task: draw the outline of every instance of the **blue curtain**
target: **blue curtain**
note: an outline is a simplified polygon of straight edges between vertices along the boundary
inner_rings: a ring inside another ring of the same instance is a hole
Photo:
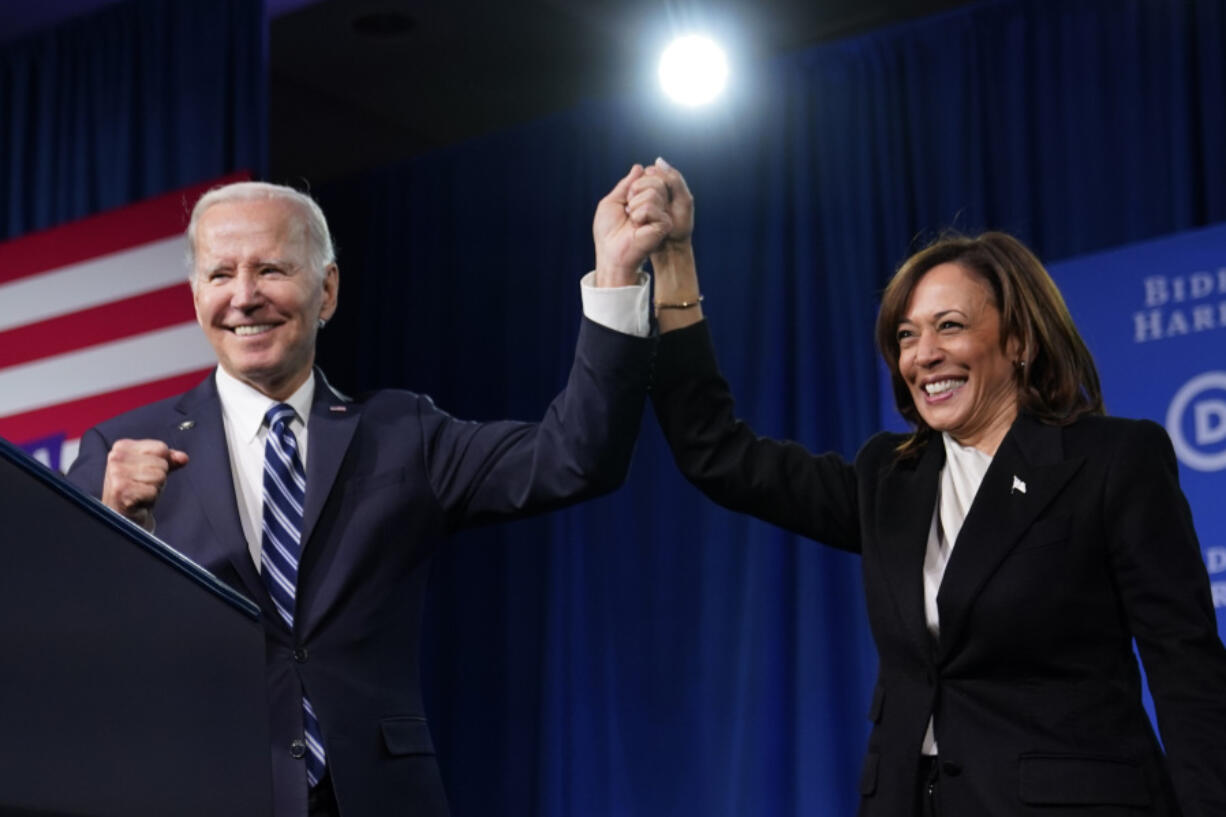
[[[136,0],[117,4],[49,30],[0,46],[0,240],[55,225],[244,168],[258,174],[266,166],[266,30],[262,0]]]
[[[593,265],[589,223],[596,202],[630,164],[663,155],[685,172],[698,201],[696,244],[709,320],[741,413],[760,432],[850,454],[876,429],[879,393],[872,329],[878,291],[907,252],[944,228],[1012,230],[1050,260],[1226,219],[1226,6],[1218,0],[1004,0],[984,3],[792,55],[745,77],[728,108],[694,119],[632,98],[601,102],[320,191],[340,243],[343,307],[322,342],[321,361],[345,389],[403,386],[430,393],[448,410],[473,419],[537,416],[564,379],[579,317],[578,277]],[[875,658],[864,615],[858,560],[713,507],[676,475],[653,418],[647,416],[629,484],[614,495],[556,515],[463,535],[437,557],[429,619],[427,691],[443,768],[456,815],[852,815]]]

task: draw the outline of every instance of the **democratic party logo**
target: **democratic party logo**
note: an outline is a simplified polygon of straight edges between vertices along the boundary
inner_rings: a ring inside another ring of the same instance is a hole
[[[1209,371],[1192,378],[1177,391],[1169,406],[1166,418],[1166,427],[1179,460],[1192,469],[1209,472],[1226,469],[1226,371]]]

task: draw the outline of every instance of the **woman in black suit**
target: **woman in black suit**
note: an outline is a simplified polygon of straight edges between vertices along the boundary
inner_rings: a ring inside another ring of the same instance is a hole
[[[911,434],[878,433],[850,464],[835,454],[814,455],[794,443],[759,438],[736,416],[727,384],[718,371],[701,308],[692,249],[692,199],[679,173],[659,162],[641,183],[666,183],[672,196],[672,233],[652,259],[661,336],[653,399],[659,420],[683,474],[716,502],[861,556],[868,610],[881,664],[869,715],[874,723],[860,781],[862,817],[1037,815],[1205,817],[1226,815],[1226,653],[1218,636],[1206,574],[1170,443],[1160,425],[1105,416],[1094,364],[1052,280],[1035,256],[1013,237],[998,233],[939,240],[904,263],[886,289],[877,325],[877,341],[890,370],[897,407],[915,428]],[[1161,747],[1144,712],[1133,638],[1146,667],[1165,748]]]

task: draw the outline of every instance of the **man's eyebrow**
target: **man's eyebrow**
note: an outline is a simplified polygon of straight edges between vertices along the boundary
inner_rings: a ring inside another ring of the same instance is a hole
[[[274,258],[268,259],[256,259],[251,262],[251,266],[262,267],[275,267],[288,269],[292,269],[297,266],[294,262],[288,259]]]
[[[274,267],[285,269],[293,269],[297,267],[296,263],[286,258],[257,258],[235,262],[231,260],[218,261],[204,270],[208,272],[233,269],[240,266],[247,266],[259,268]]]

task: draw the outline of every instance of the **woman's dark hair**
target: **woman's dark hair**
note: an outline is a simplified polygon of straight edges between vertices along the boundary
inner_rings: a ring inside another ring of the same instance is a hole
[[[915,432],[899,449],[900,457],[916,454],[932,431],[921,418],[899,369],[900,346],[897,332],[914,288],[925,274],[938,265],[953,262],[987,282],[1000,317],[1002,350],[1010,338],[1016,338],[1022,354],[1014,369],[1020,407],[1044,423],[1066,425],[1083,415],[1105,413],[1096,366],[1073,321],[1059,290],[1038,258],[1016,238],[999,232],[988,232],[976,237],[953,235],[940,238],[904,261],[885,289],[876,325],[877,345],[890,371],[896,408],[915,428]]]

